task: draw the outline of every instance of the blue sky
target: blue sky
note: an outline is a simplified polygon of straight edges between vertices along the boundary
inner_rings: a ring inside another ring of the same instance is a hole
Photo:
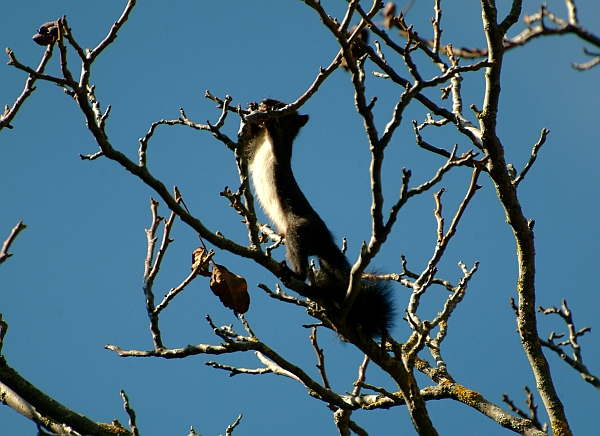
[[[127,420],[118,391],[126,390],[143,435],[185,435],[191,426],[204,435],[219,435],[241,413],[245,414],[235,434],[336,434],[330,410],[294,381],[272,375],[232,377],[204,365],[206,359],[250,368],[261,367],[254,355],[199,356],[178,360],[120,358],[103,347],[108,343],[127,349],[151,348],[142,283],[151,190],[112,161],[81,161],[77,155],[98,151],[74,102],[55,85],[40,82],[12,124],[15,129],[0,132],[0,240],[22,219],[28,226],[12,246],[13,257],[0,267],[0,311],[10,327],[3,350],[9,364],[48,395],[96,421]],[[103,108],[112,105],[107,131],[113,145],[135,160],[140,139],[155,120],[178,118],[180,106],[195,122],[216,121],[220,112],[203,96],[206,89],[218,96],[232,95],[234,104],[270,98],[295,101],[336,54],[336,43],[311,9],[299,1],[264,1],[256,2],[139,2],[116,41],[94,64],[91,81]],[[597,217],[600,212],[597,133],[598,69],[578,73],[569,64],[586,61],[582,42],[571,36],[539,39],[505,56],[498,130],[509,162],[522,169],[543,126],[551,131],[535,165],[518,189],[526,217],[535,219],[538,305],[558,306],[565,297],[580,329],[589,324],[593,332],[580,339],[585,362],[592,373],[600,374],[599,295],[595,271],[599,262]],[[443,353],[453,378],[499,405],[503,392],[524,409],[523,386],[536,387],[518,337],[508,297],[514,296],[517,270],[514,241],[490,182],[482,175],[481,184],[440,266],[440,275],[456,283],[462,274],[456,263],[481,264],[451,322]],[[337,237],[348,237],[350,258],[355,259],[361,242],[370,236],[369,151],[361,121],[354,109],[349,75],[337,70],[301,111],[312,117],[296,141],[293,166],[300,186]],[[238,179],[232,154],[209,134],[178,126],[160,126],[150,143],[148,168],[168,186],[178,185],[189,208],[209,227],[243,244],[247,230],[219,192],[226,186],[237,187]],[[66,15],[77,41],[84,47],[95,47],[121,13],[126,1],[7,2],[0,17],[0,44],[11,48],[22,63],[36,67],[44,51],[30,39],[41,23]],[[273,287],[276,279],[251,263],[218,251],[216,260],[248,279],[252,301],[247,318],[258,337],[318,379],[308,331],[300,326],[311,321],[301,310],[274,302],[254,285],[263,282]],[[209,292],[208,281],[199,277],[160,317],[165,345],[171,348],[200,343],[219,343],[204,319],[207,312],[218,325],[232,324],[242,333],[240,322]],[[396,229],[373,265],[384,271],[399,272],[399,254],[405,254],[410,268],[422,272],[436,243],[433,192],[412,200],[400,214]],[[390,201],[397,196],[402,166],[412,170],[414,185],[427,180],[444,161],[416,147],[410,120],[424,121],[426,110],[417,104],[411,107],[386,154],[384,191]],[[555,383],[575,434],[597,433],[597,391],[548,351]],[[428,404],[434,423],[442,435],[506,434],[506,430],[466,406],[447,400]],[[443,44],[483,46],[479,2],[443,2]],[[198,245],[195,233],[179,221],[154,291],[160,297],[188,275],[192,250]],[[362,355],[323,330],[319,338],[333,388],[338,392],[351,391]],[[371,434],[414,433],[405,408],[388,411],[356,412],[352,417]],[[468,169],[456,169],[441,184],[447,224],[466,191],[471,174]],[[401,91],[381,79],[368,78],[368,95],[377,95],[376,118],[382,130]],[[25,75],[10,66],[0,66],[0,103],[11,105],[24,87]],[[36,434],[36,426],[6,407],[0,407],[0,435]],[[424,131],[426,141],[447,149],[457,142],[461,153],[471,148],[452,128]],[[483,105],[483,72],[464,75],[464,105]],[[422,35],[430,35],[431,3],[423,0],[414,4],[407,18]],[[581,25],[600,34],[600,5],[590,0],[578,2]],[[422,303],[422,316],[434,317],[446,297],[440,289],[431,289]],[[566,330],[557,317],[539,317],[540,335]],[[392,383],[373,366],[366,381],[393,389]],[[323,1],[331,15],[341,16],[345,2]],[[399,319],[393,336],[403,342],[409,328]],[[239,121],[231,114],[225,130],[234,138]],[[397,303],[402,310],[409,294],[397,286]],[[549,1],[549,9],[564,16],[563,2]],[[58,54],[54,55],[47,72],[58,73]],[[535,13],[539,5],[527,1],[524,13]],[[418,375],[422,387],[430,382]],[[436,74],[429,65],[422,71]]]

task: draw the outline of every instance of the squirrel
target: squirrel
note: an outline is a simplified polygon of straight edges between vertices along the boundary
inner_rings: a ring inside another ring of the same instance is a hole
[[[351,265],[335,242],[332,234],[325,223],[311,205],[300,188],[293,174],[291,165],[293,142],[300,130],[308,122],[309,116],[293,113],[249,125],[249,135],[244,150],[256,194],[262,207],[281,235],[285,237],[286,253],[295,277],[304,282],[309,274],[309,256],[317,256],[319,263],[319,268],[314,275],[310,275],[311,286],[316,287],[320,298],[331,302],[338,308],[342,307],[349,284]],[[363,279],[359,293],[346,319],[349,326],[359,326],[361,333],[370,338],[384,338],[393,324],[394,311],[391,292],[387,282]],[[263,112],[281,108],[286,105],[278,100],[264,99],[258,109]]]

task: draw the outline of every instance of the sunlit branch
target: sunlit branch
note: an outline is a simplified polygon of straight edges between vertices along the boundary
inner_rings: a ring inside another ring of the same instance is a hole
[[[30,77],[28,79],[33,81],[38,80],[42,80],[52,82],[58,85],[63,86],[67,83],[66,79],[53,76],[49,75],[43,73],[44,68],[38,68],[38,70],[34,70],[28,66],[21,64],[16,58],[16,56],[13,51],[8,48],[7,47],[6,52],[9,58],[8,66],[10,65],[29,74]],[[45,65],[48,61],[51,55],[52,51],[50,49],[50,54],[48,54],[48,58],[44,64]],[[44,57],[41,61],[44,62]]]
[[[226,436],[230,436],[232,435],[234,430],[240,423],[243,416],[242,414],[239,414],[236,420],[231,424],[227,426],[226,431]]]
[[[477,114],[481,127],[482,147],[489,160],[487,164],[490,177],[494,184],[498,198],[504,209],[507,221],[512,229],[517,247],[519,263],[519,271],[516,288],[519,296],[517,324],[524,350],[536,381],[536,386],[549,417],[553,433],[560,433],[568,436],[572,434],[565,414],[564,407],[553,384],[548,362],[540,346],[535,310],[535,244],[531,223],[524,215],[505,160],[504,149],[497,135],[497,118],[501,87],[501,70],[505,49],[503,41],[505,36],[506,26],[498,23],[498,12],[494,3],[482,2],[482,17],[489,53],[488,58],[495,64],[486,71],[486,89],[483,107]]]
[[[94,436],[107,436],[116,434],[114,424],[100,423],[94,422],[83,415],[69,409],[45,394],[34,386],[8,365],[4,357],[0,355],[0,395],[3,399],[3,402],[24,416],[41,426],[58,434],[70,434],[71,429],[79,433]]]
[[[530,413],[526,412],[517,407],[507,394],[503,394],[502,397],[503,401],[507,404],[510,410],[518,415],[523,418],[530,420],[533,425],[541,431],[546,432],[547,430],[547,424],[542,425],[538,419],[537,410],[537,406],[534,401],[532,393],[526,385],[524,389],[526,393],[526,404]]]
[[[8,237],[4,242],[0,251],[0,264],[1,264],[13,255],[8,252],[12,244],[20,232],[26,228],[26,226],[21,220],[11,231]]]
[[[26,81],[24,89],[11,107],[6,106],[4,112],[0,117],[0,131],[5,127],[9,128],[9,129],[13,127],[10,123],[14,118],[26,100],[36,89],[34,85],[38,78],[43,72],[48,62],[52,56],[54,44],[52,44],[47,46],[43,56],[38,67],[33,75],[30,73],[28,78]],[[17,62],[13,52],[8,47],[6,51],[10,58],[9,65],[12,61],[13,66]]]
[[[150,319],[150,329],[155,349],[163,348],[159,323],[159,313],[165,308],[169,301],[189,283],[197,275],[195,274],[181,285],[176,288],[171,290],[161,303],[160,307],[155,307],[153,287],[154,281],[159,271],[167,249],[171,240],[169,236],[176,217],[175,213],[171,212],[169,219],[164,219],[158,215],[158,202],[151,198],[151,202],[152,222],[150,228],[146,230],[148,250],[144,265],[143,288],[145,297],[147,313]],[[154,256],[157,239],[156,233],[161,222],[163,223],[163,234],[160,246],[154,258]],[[179,200],[179,194],[176,190],[176,199]]]
[[[429,377],[439,385],[425,388],[422,389],[423,397],[428,400],[437,399],[452,399],[468,406],[478,411],[487,417],[493,420],[503,427],[512,431],[518,434],[529,436],[548,436],[546,432],[540,431],[531,420],[513,416],[485,398],[478,392],[470,389],[456,382],[445,372],[432,367],[425,361],[420,360],[415,367]]]
[[[562,338],[565,334],[555,334],[553,331],[547,341],[539,338],[542,345],[550,349],[560,356],[564,361],[581,374],[584,380],[600,390],[600,379],[596,376],[591,374],[583,362],[583,358],[581,352],[581,348],[578,342],[578,338],[592,330],[589,326],[579,330],[576,330],[570,309],[568,308],[565,300],[563,300],[561,309],[555,307],[546,309],[539,307],[537,312],[541,312],[546,315],[551,314],[556,314],[560,316],[567,325],[569,334],[568,338],[558,343],[554,340]],[[572,358],[565,353],[564,347],[571,346],[573,353]]]
[[[513,182],[515,187],[518,187],[519,183],[523,180],[525,176],[531,168],[537,158],[537,154],[542,146],[545,142],[547,136],[550,131],[543,127],[540,138],[537,143],[533,146],[530,158],[518,177],[517,176]]]
[[[94,61],[97,56],[101,54],[103,50],[107,48],[117,37],[117,34],[120,29],[127,20],[132,10],[136,4],[136,0],[129,0],[123,12],[119,18],[112,26],[107,35],[94,49],[89,52],[88,57],[90,63]]]
[[[584,47],[584,52],[585,54],[590,56],[594,56],[595,57],[591,60],[587,62],[581,63],[573,63],[572,66],[577,69],[580,70],[586,70],[591,68],[600,63],[600,53],[590,51],[585,48]]]
[[[131,429],[133,436],[140,436],[136,423],[136,414],[134,410],[130,406],[129,399],[126,394],[124,390],[121,390],[120,393],[124,403],[124,409],[127,414],[129,418],[129,426]]]

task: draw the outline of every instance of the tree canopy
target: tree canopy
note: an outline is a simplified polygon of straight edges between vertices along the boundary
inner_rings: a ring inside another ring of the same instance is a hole
[[[0,255],[1,390],[4,402],[30,416],[27,420],[8,407],[0,408],[0,430],[7,434],[29,434],[39,425],[58,434],[68,426],[81,435],[136,431],[123,407],[134,409],[140,434],[214,434],[226,432],[281,434],[389,433],[454,434],[563,434],[594,433],[600,349],[595,329],[600,301],[594,276],[599,238],[596,112],[599,6],[594,2],[552,1],[544,6],[483,2],[411,2],[407,3],[304,1],[181,5],[156,2],[91,5],[67,1],[5,5],[0,34],[10,64],[0,69],[0,96],[7,107],[0,121],[1,206],[0,229],[7,241]],[[260,117],[248,104],[266,97],[280,99],[311,118],[295,143],[293,167],[301,188],[345,249],[358,274],[364,269],[393,281],[398,312],[395,328],[382,344],[360,338],[345,344],[331,329],[344,336],[343,312],[322,312],[302,298],[304,285],[278,276],[278,266],[286,252],[278,235],[261,226],[269,222],[251,196],[239,149],[238,129]],[[210,292],[209,279],[190,271],[191,253],[203,243],[214,250],[213,261],[245,279],[251,299],[249,310],[239,319]],[[57,403],[21,385],[22,377]]]

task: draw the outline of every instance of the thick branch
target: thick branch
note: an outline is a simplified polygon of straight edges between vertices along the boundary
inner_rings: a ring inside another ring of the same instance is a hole
[[[30,406],[35,410],[28,409],[32,414],[30,419],[34,420],[39,419],[44,422],[43,426],[52,429],[58,429],[62,423],[66,425],[81,434],[96,436],[108,436],[116,434],[130,434],[129,432],[115,433],[115,429],[113,425],[98,423],[94,422],[82,415],[67,408],[42,392],[22,377],[13,369],[9,367],[4,357],[0,357],[0,382],[5,385],[12,391],[18,395],[26,404],[16,399],[14,405],[20,409],[20,413],[29,413],[25,410]]]
[[[533,232],[521,209],[516,190],[508,172],[502,145],[496,133],[497,116],[500,93],[501,70],[504,52],[504,30],[497,22],[497,11],[493,3],[487,0],[481,0],[483,15],[483,26],[485,31],[489,52],[488,59],[494,64],[486,70],[486,91],[483,109],[478,115],[481,128],[483,149],[488,157],[488,171],[495,186],[498,197],[505,211],[507,220],[513,231],[516,240],[519,272],[517,287],[519,298],[519,313],[517,320],[519,334],[535,378],[537,387],[551,421],[553,434],[571,435],[563,406],[554,387],[548,363],[542,351],[537,331],[537,323],[535,313],[535,252]]]

